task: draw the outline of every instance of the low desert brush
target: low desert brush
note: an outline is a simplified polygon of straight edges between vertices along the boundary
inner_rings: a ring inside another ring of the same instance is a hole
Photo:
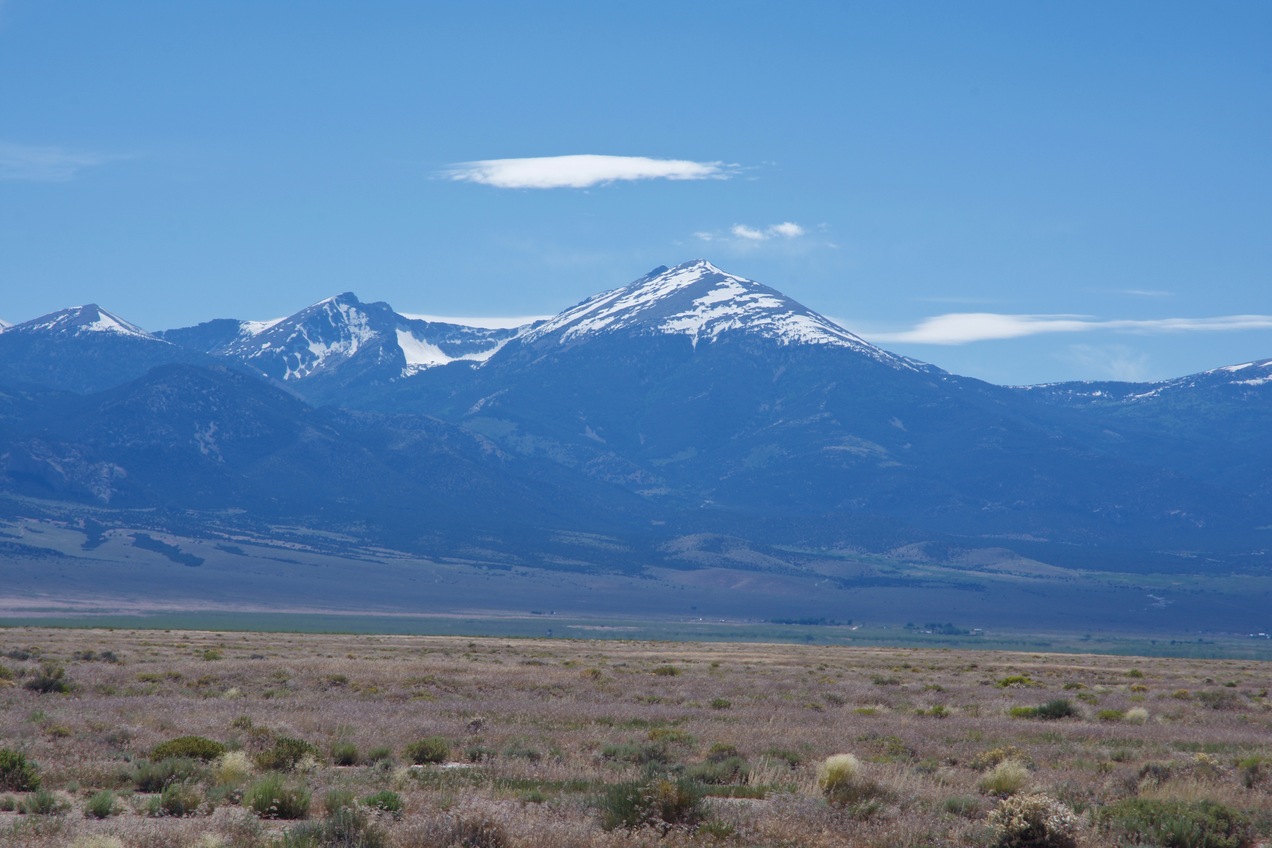
[[[1016,795],[1006,799],[989,815],[987,821],[994,835],[992,845],[996,848],[1073,848],[1076,844],[1077,819],[1070,808],[1055,799],[1043,794]]]
[[[286,785],[280,774],[269,774],[253,784],[244,794],[243,803],[260,817],[291,820],[305,818],[308,814],[312,794],[306,789]]]
[[[0,749],[0,790],[16,791],[20,792],[31,791],[39,788],[40,778],[36,764],[27,759],[23,753],[8,749]]]
[[[1212,801],[1170,801],[1133,798],[1115,803],[1098,811],[1094,820],[1098,829],[1120,844],[1164,846],[1168,848],[1252,848],[1256,843],[1253,827],[1245,815],[1226,806]]]
[[[406,745],[405,754],[407,759],[416,765],[444,763],[449,756],[450,746],[447,740],[438,736],[431,736]]]
[[[1017,760],[1004,760],[994,767],[982,777],[978,784],[979,790],[984,794],[1003,797],[1017,794],[1025,787],[1030,777],[1030,771],[1025,764]]]

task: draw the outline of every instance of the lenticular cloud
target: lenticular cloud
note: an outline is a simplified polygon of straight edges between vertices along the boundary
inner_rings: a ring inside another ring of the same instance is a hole
[[[557,188],[584,188],[613,182],[655,179],[682,180],[725,179],[729,176],[728,166],[720,162],[708,162],[585,154],[563,156],[483,160],[459,163],[444,171],[442,175],[452,180],[471,182],[502,188],[542,189]]]

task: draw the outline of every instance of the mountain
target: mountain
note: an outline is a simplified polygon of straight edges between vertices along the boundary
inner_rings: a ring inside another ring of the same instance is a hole
[[[77,392],[91,392],[115,386],[136,378],[157,366],[172,363],[211,364],[212,360],[206,356],[160,339],[94,304],[59,311],[6,328],[0,335],[0,384]]]
[[[918,538],[949,534],[965,538],[1032,539],[1065,544],[1192,544],[1199,518],[1212,528],[1242,527],[1252,508],[1241,492],[1217,490],[1138,456],[1124,455],[1095,428],[1079,421],[1062,427],[1047,406],[1004,388],[961,377],[881,350],[768,287],[726,273],[701,260],[670,268],[660,268],[626,286],[589,299],[510,341],[476,370],[439,369],[388,388],[370,402],[374,408],[424,410],[485,436],[509,452],[541,458],[617,485],[687,517],[688,524],[744,533],[770,544],[855,544],[882,527]]]
[[[569,481],[570,492],[560,477],[524,468],[525,462],[502,454],[483,438],[425,416],[389,416],[314,408],[290,394],[241,370],[168,364],[124,385],[93,394],[59,394],[40,403],[14,403],[0,428],[0,480],[5,493],[129,510],[197,511],[213,523],[239,523],[260,528],[291,521],[362,544],[391,544],[401,549],[447,553],[466,547],[477,535],[497,537],[486,546],[499,550],[577,521],[609,527],[603,512],[639,514],[620,492],[610,493]]]
[[[483,362],[519,331],[515,329],[489,329],[407,318],[383,302],[363,303],[349,292],[323,300],[287,318],[264,323],[220,319],[191,327],[164,331],[161,336],[178,344],[242,364],[270,378],[286,383],[313,403],[342,402],[348,394],[372,386],[394,382],[428,369],[454,362]]]
[[[823,586],[909,592],[921,584],[939,609],[946,591],[990,592],[981,610],[1043,590],[1011,582],[1049,573],[1049,589],[1097,569],[1123,593],[1135,573],[1214,574],[1216,569],[1265,574],[1272,456],[1272,361],[1251,362],[1157,384],[1080,383],[1032,387],[998,387],[882,350],[779,292],[699,260],[652,272],[529,328],[490,330],[426,321],[342,293],[275,322],[222,319],[152,335],[92,305],[55,314],[0,332],[0,515],[154,529],[224,542],[305,538],[304,545],[357,560],[406,552],[463,567],[544,569],[602,582],[614,573],[653,583],[678,574],[672,585],[777,587],[817,600]],[[1125,597],[1094,585],[1079,593],[1112,614]],[[884,594],[883,609],[917,596]]]
[[[822,345],[849,349],[897,367],[912,368],[910,363],[869,344],[820,315],[765,285],[726,273],[705,260],[698,259],[670,269],[662,265],[629,285],[589,298],[524,334],[523,343],[532,348],[573,345],[594,337],[620,334],[686,336],[693,347],[726,336],[744,335],[784,345]]]
[[[1267,436],[1272,430],[1272,360],[1261,360],[1223,367],[1157,383],[1063,383],[1021,388],[1018,392],[1058,412],[1068,412],[1067,421],[1099,429],[1111,449],[1146,463],[1151,462],[1197,481],[1244,493],[1251,500],[1265,502],[1272,493],[1272,442]]]

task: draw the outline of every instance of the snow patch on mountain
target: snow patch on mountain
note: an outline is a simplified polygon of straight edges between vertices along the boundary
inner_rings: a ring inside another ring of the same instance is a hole
[[[438,347],[425,340],[416,338],[410,333],[401,329],[396,329],[396,336],[397,342],[404,354],[408,369],[418,370],[448,363],[453,360]]]
[[[401,376],[407,377],[426,369],[461,361],[481,363],[485,362],[507,343],[508,338],[493,342],[490,347],[475,351],[457,355],[448,354],[438,346],[403,329],[396,329],[396,340],[406,359],[406,365]]]
[[[1206,375],[1233,374],[1240,372],[1255,372],[1242,374],[1243,379],[1227,381],[1234,385],[1258,386],[1272,383],[1272,359],[1256,361],[1221,367],[1205,373]],[[1262,372],[1262,376],[1253,376],[1258,372]]]
[[[256,336],[265,331],[282,322],[286,318],[275,318],[275,319],[263,321],[251,321],[249,320],[240,322],[240,337],[246,337]]]

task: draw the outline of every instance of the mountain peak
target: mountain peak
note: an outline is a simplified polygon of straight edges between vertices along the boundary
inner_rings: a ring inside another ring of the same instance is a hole
[[[764,337],[783,345],[825,345],[850,348],[910,369],[908,363],[871,345],[831,321],[766,285],[725,272],[705,259],[697,259],[669,268],[662,265],[629,285],[594,296],[525,334],[524,339],[531,343],[555,338],[560,343],[574,342],[589,336],[625,331],[638,334],[670,334],[690,336],[695,347],[701,342],[713,342],[725,334],[744,333]]]
[[[72,335],[78,336],[90,333],[106,333],[155,341],[162,341],[139,327],[103,309],[94,303],[57,311],[9,328],[11,332],[34,334]]]

